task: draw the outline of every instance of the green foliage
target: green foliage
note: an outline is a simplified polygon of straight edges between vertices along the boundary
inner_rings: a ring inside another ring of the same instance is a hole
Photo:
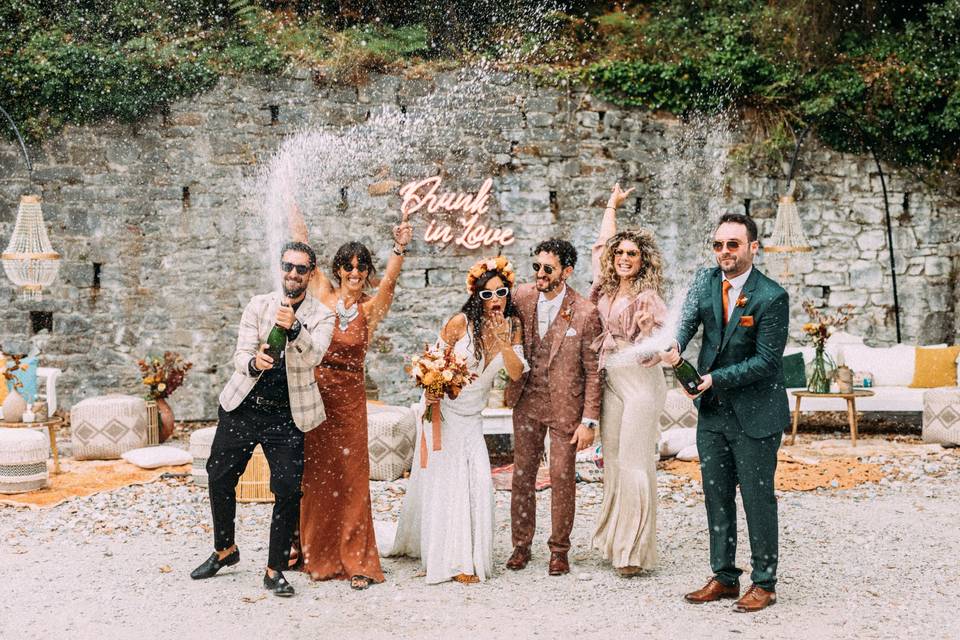
[[[960,165],[960,0],[915,3],[892,0],[656,0],[614,3],[589,0],[406,0],[57,0],[0,0],[0,101],[30,138],[44,138],[67,123],[84,124],[109,119],[130,123],[215,84],[222,73],[278,73],[291,64],[311,68],[336,81],[361,83],[370,70],[390,72],[425,60],[440,66],[487,56],[509,63],[522,63],[547,80],[573,76],[587,82],[595,92],[616,103],[679,114],[740,110],[754,123],[755,139],[743,145],[740,155],[778,162],[789,152],[798,130],[811,125],[820,139],[837,150],[855,152],[875,151],[881,158],[906,167],[956,170]]]
[[[779,154],[788,146],[789,131],[812,125],[820,139],[838,150],[862,153],[872,149],[883,159],[902,166],[956,170],[960,165],[960,0],[946,0],[919,8],[886,3],[806,2],[799,0],[775,4],[760,0],[737,0],[721,3],[676,0],[647,5],[648,14],[606,16],[597,20],[600,26],[616,25],[615,33],[629,32],[638,40],[634,52],[615,59],[598,59],[583,75],[601,95],[617,103],[683,114],[694,111],[715,112],[731,108],[755,110],[775,123],[759,146]]]
[[[0,103],[6,107],[25,135],[34,140],[46,137],[68,123],[85,124],[110,119],[121,122],[135,122],[177,100],[213,86],[222,70],[276,73],[282,65],[282,58],[261,33],[254,32],[236,18],[224,2],[197,0],[122,0],[118,2],[91,0],[66,0],[55,4],[40,0],[20,0],[0,3],[0,48],[4,61],[0,68]]]

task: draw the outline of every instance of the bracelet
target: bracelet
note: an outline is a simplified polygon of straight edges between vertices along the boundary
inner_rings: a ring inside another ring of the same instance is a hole
[[[405,255],[407,251],[405,247],[399,244],[395,244],[393,250],[394,255],[401,256],[401,257]],[[398,249],[399,246],[399,251]]]

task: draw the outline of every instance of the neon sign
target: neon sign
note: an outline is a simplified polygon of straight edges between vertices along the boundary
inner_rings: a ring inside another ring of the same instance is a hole
[[[446,212],[450,213],[461,212],[462,214],[457,220],[460,228],[456,229],[451,224],[433,219],[429,221],[424,232],[424,241],[430,243],[447,244],[451,242],[467,249],[475,249],[499,243],[502,246],[511,245],[515,240],[513,229],[489,226],[480,220],[488,211],[492,178],[487,178],[475,194],[460,192],[446,192],[439,190],[442,179],[439,175],[421,180],[410,182],[402,187],[399,193],[402,198],[401,210],[405,219],[415,212],[422,210],[428,213]]]

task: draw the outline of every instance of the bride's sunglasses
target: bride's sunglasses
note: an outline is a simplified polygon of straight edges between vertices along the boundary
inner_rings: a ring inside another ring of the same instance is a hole
[[[481,300],[491,300],[495,296],[499,298],[505,298],[509,293],[509,287],[502,287],[495,290],[490,290],[486,289],[480,290],[478,294]]]

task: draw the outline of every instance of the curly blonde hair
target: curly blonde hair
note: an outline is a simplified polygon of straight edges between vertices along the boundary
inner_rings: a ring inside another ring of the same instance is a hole
[[[620,283],[614,265],[614,252],[622,241],[632,241],[640,250],[640,268],[633,281],[632,290],[634,294],[650,289],[654,290],[659,296],[663,297],[663,259],[652,232],[642,227],[620,231],[607,240],[600,258],[600,273],[596,287],[600,293],[615,296]]]

